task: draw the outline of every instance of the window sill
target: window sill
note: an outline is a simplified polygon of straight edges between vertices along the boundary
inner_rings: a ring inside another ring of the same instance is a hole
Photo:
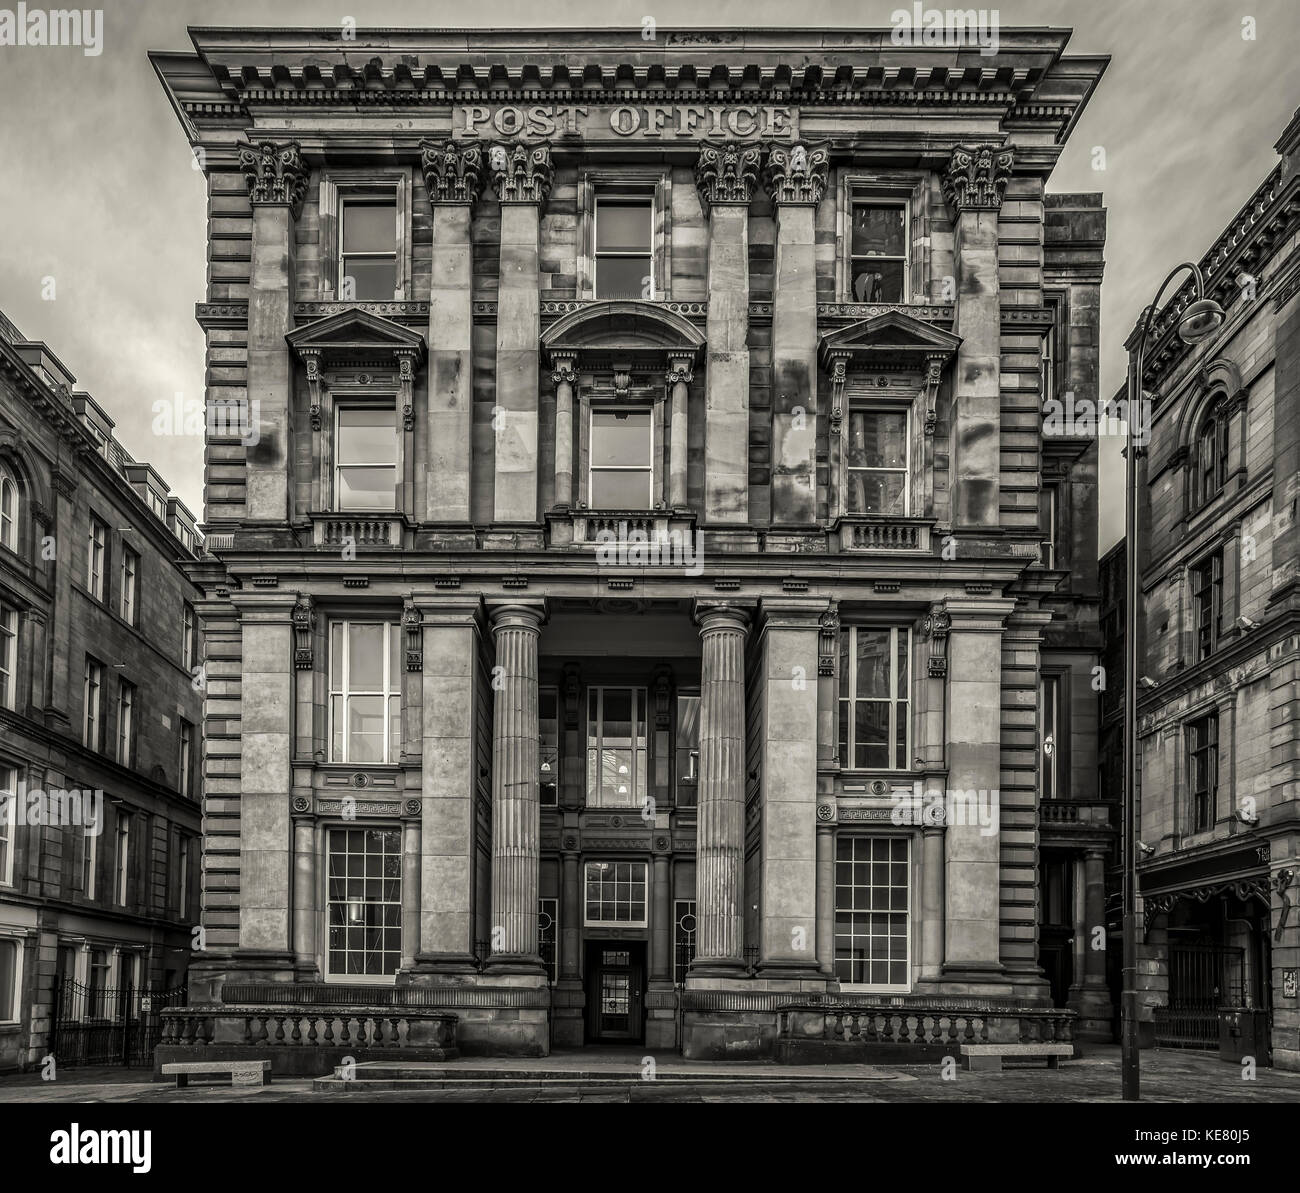
[[[557,509],[546,514],[550,545],[555,546],[599,546],[605,543],[620,544],[627,543],[629,550],[653,550],[655,544],[664,543],[675,552],[682,548],[691,553],[687,562],[694,561],[694,539],[695,515],[690,512],[665,509],[628,511],[576,509],[572,510]]]
[[[363,511],[331,511],[310,514],[313,530],[313,545],[320,548],[341,549],[350,546],[354,548],[374,548],[401,547],[402,533],[405,519],[403,514],[396,512],[378,511],[371,513]]]
[[[839,551],[847,553],[876,553],[929,554],[933,520],[909,517],[862,514],[843,514],[834,522],[832,529]]]

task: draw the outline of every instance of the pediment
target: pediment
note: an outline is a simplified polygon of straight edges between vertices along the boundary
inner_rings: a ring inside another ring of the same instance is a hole
[[[889,311],[824,334],[820,338],[818,354],[826,367],[833,356],[842,356],[871,358],[910,357],[920,359],[931,356],[949,357],[955,354],[962,341],[961,337],[901,312]]]
[[[391,355],[400,350],[422,356],[424,348],[424,336],[403,325],[360,308],[349,308],[294,329],[285,338],[298,353],[310,350],[323,354],[340,354]]]
[[[541,344],[550,352],[593,350],[604,353],[673,352],[693,354],[705,345],[705,335],[696,325],[682,315],[658,303],[632,300],[609,300],[586,303],[556,320],[541,335]]]

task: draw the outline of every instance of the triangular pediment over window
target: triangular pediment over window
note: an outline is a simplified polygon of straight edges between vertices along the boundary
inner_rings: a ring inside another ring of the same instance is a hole
[[[830,361],[836,357],[858,358],[862,360],[915,358],[919,362],[928,357],[951,357],[961,344],[961,337],[898,311],[890,311],[826,333],[819,338],[819,355],[824,366],[829,368]]]
[[[286,340],[299,353],[313,349],[323,354],[389,355],[400,350],[421,356],[424,349],[424,339],[421,334],[401,324],[359,308],[349,308],[299,327],[288,333]]]

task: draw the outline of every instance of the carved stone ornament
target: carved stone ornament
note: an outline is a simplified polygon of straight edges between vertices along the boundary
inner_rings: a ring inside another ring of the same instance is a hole
[[[309,393],[309,414],[311,429],[318,433],[322,428],[322,403],[321,399],[322,381],[320,369],[320,351],[316,349],[305,349],[300,352],[305,364]]]
[[[990,143],[975,146],[954,148],[943,183],[944,194],[952,208],[957,212],[973,210],[998,210],[1001,204],[1014,159],[1013,149],[1000,149]]]
[[[411,798],[405,801],[403,807],[404,814],[408,816],[417,816],[421,815],[422,809],[422,803],[420,799]]]
[[[256,146],[244,145],[239,148],[239,166],[248,187],[251,201],[255,205],[268,204],[289,206],[295,219],[300,215],[308,184],[309,168],[302,158],[299,145],[294,142],[279,144],[272,142],[262,142]]]
[[[312,808],[312,802],[310,798],[306,796],[299,795],[292,798],[291,803],[291,809],[296,814],[305,814],[310,812]]]
[[[934,436],[937,422],[937,397],[945,361],[945,357],[931,356],[926,358],[926,374],[925,383],[926,393],[923,434],[927,436]]]
[[[422,671],[423,665],[422,642],[422,613],[412,602],[407,602],[404,608],[403,617],[406,633],[406,641],[405,650],[407,671],[414,672]]]
[[[838,611],[835,607],[831,607],[822,614],[819,621],[819,649],[818,672],[819,676],[834,676],[836,672],[839,642],[840,622]]]
[[[313,647],[312,643],[315,626],[315,616],[311,598],[301,594],[294,608],[292,616],[295,644],[295,668],[301,670],[311,670],[314,665]]]
[[[482,148],[478,144],[449,141],[438,142],[426,141],[421,143],[421,163],[431,204],[473,204],[482,192],[485,176]]]
[[[835,820],[836,816],[835,808],[831,805],[827,804],[818,804],[816,811],[817,820],[824,822],[831,822]]]
[[[403,428],[406,432],[414,429],[414,407],[413,396],[415,376],[415,353],[407,350],[399,350],[397,354],[399,370],[399,385],[401,397]]]
[[[665,377],[667,385],[685,384],[689,385],[693,380],[693,361],[689,358],[671,358]]]
[[[489,152],[489,164],[493,184],[501,203],[527,203],[544,205],[549,194],[553,180],[553,171],[549,144],[528,145],[523,142],[508,144],[493,144]]]
[[[707,207],[719,204],[750,204],[758,175],[761,157],[759,146],[735,141],[702,143],[695,168],[695,179],[702,203]]]
[[[578,378],[576,369],[577,355],[569,354],[552,353],[552,360],[553,370],[551,376],[552,383],[557,387],[563,385],[576,386]]]
[[[951,616],[945,611],[936,611],[926,617],[923,624],[923,631],[931,642],[927,672],[930,678],[944,678],[947,674],[947,646],[948,636],[951,626]]]
[[[789,146],[776,145],[770,150],[764,176],[765,185],[775,204],[814,205],[819,204],[825,194],[829,164],[829,153],[826,144],[808,145],[797,143]]]

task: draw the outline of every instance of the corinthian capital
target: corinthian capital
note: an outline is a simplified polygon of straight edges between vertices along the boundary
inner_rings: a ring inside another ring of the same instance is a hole
[[[944,194],[954,211],[977,210],[999,210],[1013,162],[1013,149],[1001,149],[989,143],[975,146],[954,148],[943,183]]]
[[[520,141],[509,144],[493,144],[489,151],[489,164],[493,185],[502,203],[528,203],[544,205],[552,185],[553,171],[549,144],[528,145]]]
[[[706,208],[718,204],[747,204],[751,201],[760,166],[760,150],[758,146],[737,141],[702,143],[695,168],[695,178],[701,201]]]
[[[303,160],[297,143],[278,144],[271,142],[263,142],[257,145],[240,146],[239,165],[249,189],[251,201],[254,205],[264,204],[289,205],[295,219],[300,215],[308,184],[309,168]]]
[[[456,142],[449,140],[440,142],[426,141],[421,143],[421,163],[431,204],[471,204],[476,201],[482,190],[485,175],[482,149],[478,144]]]
[[[817,205],[824,195],[828,177],[829,153],[825,143],[813,145],[797,143],[790,145],[775,145],[770,150],[764,176],[765,185],[775,204]]]

